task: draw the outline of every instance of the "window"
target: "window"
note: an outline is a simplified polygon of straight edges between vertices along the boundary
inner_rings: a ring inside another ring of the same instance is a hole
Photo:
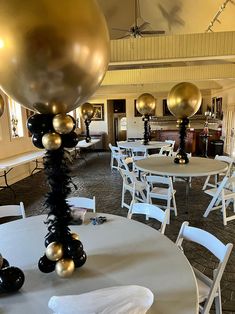
[[[22,116],[21,105],[9,97],[8,100],[9,108],[10,120],[11,134],[12,138],[21,137],[25,136],[24,135],[23,129]]]

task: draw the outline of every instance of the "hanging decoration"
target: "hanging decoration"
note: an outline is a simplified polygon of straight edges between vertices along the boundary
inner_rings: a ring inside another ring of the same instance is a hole
[[[168,108],[173,115],[177,118],[177,126],[179,129],[180,144],[178,152],[175,159],[175,163],[185,164],[189,162],[189,160],[185,151],[185,143],[186,131],[189,126],[189,120],[188,118],[192,116],[197,112],[200,107],[202,98],[201,93],[197,86],[191,83],[187,82],[183,82],[174,86],[168,94],[167,103]]]
[[[143,143],[144,145],[148,145],[150,136],[150,129],[149,122],[151,114],[154,112],[156,106],[156,102],[155,98],[151,94],[145,93],[141,95],[140,95],[137,100],[136,107],[139,112],[139,113],[143,115],[142,119],[144,122],[144,138]]]
[[[82,116],[84,120],[86,128],[86,139],[85,139],[88,144],[91,140],[91,139],[89,131],[89,126],[91,122],[91,120],[94,114],[94,108],[92,104],[88,103],[84,103],[81,107],[81,110]]]
[[[48,231],[45,242],[45,254],[39,259],[38,266],[41,271],[47,273],[55,270],[60,277],[67,277],[71,275],[76,267],[80,267],[86,262],[86,254],[83,249],[82,243],[74,237],[68,226],[70,219],[70,207],[65,201],[71,190],[70,186],[71,180],[66,148],[75,147],[79,139],[74,131],[75,125],[74,120],[70,115],[66,114],[85,102],[96,90],[100,85],[107,70],[110,52],[108,31],[105,19],[96,1],[73,0],[60,2],[59,9],[57,0],[26,1],[19,4],[18,0],[0,1],[0,37],[2,44],[0,51],[0,85],[5,93],[27,108],[37,112],[34,116],[30,117],[27,122],[28,128],[32,134],[32,142],[38,148],[47,150],[44,160],[44,167],[50,189],[46,196],[46,206],[49,210],[47,221]],[[20,9],[21,14],[15,14]]]

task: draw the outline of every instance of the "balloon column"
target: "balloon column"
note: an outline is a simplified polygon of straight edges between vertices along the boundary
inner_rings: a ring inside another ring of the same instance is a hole
[[[20,5],[18,0],[0,1],[0,38],[1,42],[0,57],[0,84],[3,91],[27,108],[39,112],[28,119],[28,128],[33,134],[32,138],[34,146],[48,150],[44,159],[44,167],[50,189],[47,194],[45,203],[49,210],[47,221],[48,229],[45,242],[46,249],[38,264],[40,270],[46,273],[55,270],[59,276],[66,277],[72,274],[74,268],[82,266],[87,261],[81,242],[70,231],[68,226],[70,219],[70,206],[65,202],[70,190],[71,179],[69,175],[68,159],[64,148],[74,147],[78,140],[74,129],[75,123],[73,118],[66,114],[85,102],[96,90],[102,81],[108,66],[109,58],[109,36],[104,16],[95,0],[79,0],[61,1],[58,8],[58,0],[41,0],[23,1]],[[20,10],[21,14],[14,14]]]
[[[0,291],[4,293],[10,293],[14,292],[18,290],[23,286],[25,278],[24,274],[21,269],[18,268],[13,266],[9,266],[9,262],[0,254]]]
[[[93,105],[89,103],[86,103],[81,106],[81,110],[82,116],[85,121],[86,129],[86,139],[85,139],[88,144],[91,140],[91,138],[89,132],[89,126],[91,122],[91,120],[94,114],[94,109]]]
[[[168,108],[173,115],[177,118],[177,127],[179,127],[180,141],[180,145],[179,150],[174,161],[177,163],[184,164],[190,162],[185,151],[185,144],[186,130],[189,125],[189,120],[188,118],[192,116],[197,112],[200,107],[202,98],[200,91],[194,84],[186,82],[182,82],[174,86],[168,94],[167,103]]]
[[[145,93],[138,97],[136,107],[137,109],[143,116],[142,120],[144,121],[144,145],[147,145],[149,142],[149,136],[150,138],[149,129],[149,119],[151,114],[155,109],[156,104],[155,103],[155,99],[151,94]]]

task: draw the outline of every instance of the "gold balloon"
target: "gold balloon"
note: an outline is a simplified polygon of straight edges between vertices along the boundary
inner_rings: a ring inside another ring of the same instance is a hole
[[[94,113],[94,108],[92,104],[88,103],[84,103],[83,105],[82,103],[81,109],[81,113],[84,120],[89,119],[89,120],[93,117]]]
[[[42,143],[44,147],[48,150],[54,150],[58,149],[61,145],[62,141],[60,135],[56,133],[46,133],[42,138]]]
[[[10,1],[0,1],[0,85],[6,93],[27,108],[42,113],[51,113],[56,114],[70,112],[88,99],[94,93],[101,83],[106,72],[109,61],[110,47],[109,35],[105,19],[96,1],[72,0],[67,1],[47,0],[39,0],[24,1],[12,0]]]
[[[155,109],[156,104],[155,99],[151,94],[145,93],[141,95],[140,95],[137,100],[136,105],[136,109],[143,115],[148,115],[152,113]]]
[[[167,103],[168,108],[173,115],[178,118],[181,119],[187,118],[193,116],[198,110],[201,104],[201,102],[202,98],[201,93],[197,86],[191,83],[186,82],[182,82],[174,86],[168,94]]]
[[[56,132],[60,134],[67,134],[71,132],[74,128],[74,122],[70,115],[62,114],[56,114],[58,115],[54,116],[52,123],[53,123],[53,127]]]
[[[3,115],[4,111],[4,100],[1,94],[0,97],[0,117]]]
[[[80,238],[78,234],[76,233],[71,233],[72,238],[76,240],[79,240]]]
[[[46,249],[46,255],[49,260],[53,261],[57,261],[62,258],[63,254],[63,247],[61,243],[53,242],[49,244]]]
[[[67,277],[71,276],[75,268],[75,265],[73,260],[69,258],[62,258],[64,259],[60,259],[56,264],[55,268],[56,272],[59,276],[64,278]]]

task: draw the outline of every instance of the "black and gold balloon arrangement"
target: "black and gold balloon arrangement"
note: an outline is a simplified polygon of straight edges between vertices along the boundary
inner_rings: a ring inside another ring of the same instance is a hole
[[[94,108],[92,104],[88,103],[84,103],[81,107],[81,113],[84,120],[84,121],[86,128],[86,136],[85,140],[88,144],[91,140],[90,134],[89,132],[89,128],[91,121],[92,118],[94,114]]]
[[[25,278],[23,271],[17,267],[11,266],[10,266],[8,261],[0,254],[0,292],[5,293],[12,293],[17,291],[23,286]]]
[[[38,265],[40,270],[46,273],[55,270],[59,276],[64,277],[70,276],[75,268],[83,265],[86,259],[81,242],[77,239],[77,235],[72,234],[68,226],[70,218],[70,209],[66,199],[70,191],[71,180],[64,148],[76,146],[77,136],[74,130],[74,121],[68,113],[87,101],[100,85],[108,68],[110,49],[110,43],[108,30],[104,16],[96,1],[73,0],[60,2],[59,11],[57,0],[23,1],[20,6],[21,15],[13,14],[19,10],[19,0],[0,1],[0,29],[4,30],[1,34],[2,45],[0,51],[0,84],[3,91],[25,107],[38,113],[29,118],[28,125],[29,129],[33,134],[32,139],[35,146],[47,150],[44,160],[44,166],[50,190],[47,195],[46,202],[49,212],[47,220],[48,230],[45,241],[45,254],[39,261]],[[43,11],[43,19],[39,13]]]
[[[142,119],[144,122],[144,138],[143,143],[144,145],[148,145],[150,136],[149,125],[150,116],[153,115],[156,105],[156,101],[154,97],[151,94],[145,93],[138,97],[136,105],[136,108],[141,115],[142,113]]]
[[[178,164],[188,164],[189,160],[185,151],[185,140],[187,128],[189,127],[189,118],[193,116],[197,112],[200,107],[202,98],[201,93],[197,86],[191,83],[187,82],[181,82],[173,87],[169,93],[167,100],[167,104],[168,108],[173,115],[177,118],[177,127],[179,128],[179,132],[180,142],[179,149],[175,158],[174,162]]]

